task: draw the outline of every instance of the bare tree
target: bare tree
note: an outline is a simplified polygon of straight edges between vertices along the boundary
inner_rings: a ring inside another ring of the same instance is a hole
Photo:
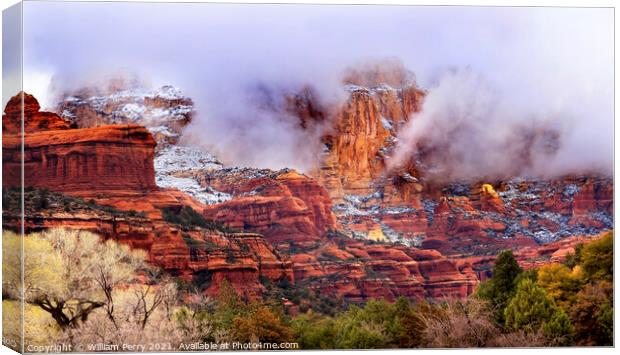
[[[426,346],[431,347],[451,348],[456,347],[460,348],[469,347],[481,347],[486,346],[487,342],[499,333],[499,329],[495,325],[493,321],[493,315],[486,302],[476,299],[462,300],[464,301],[452,300],[446,300],[440,307],[433,307],[433,312],[421,314],[421,318],[424,324],[424,335]]]
[[[139,269],[144,265],[144,253],[130,250],[128,246],[121,245],[113,241],[103,242],[99,236],[89,232],[64,229],[51,229],[44,232],[32,234],[25,237],[27,252],[24,256],[24,301],[37,305],[50,314],[61,328],[76,327],[87,320],[96,309],[103,308],[114,323],[114,301],[112,295],[114,289],[122,284],[127,284],[133,281]]]

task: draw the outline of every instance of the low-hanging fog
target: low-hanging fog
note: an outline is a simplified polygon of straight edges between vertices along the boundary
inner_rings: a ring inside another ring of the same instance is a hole
[[[501,175],[515,166],[514,156],[519,140],[513,137],[520,127],[541,127],[559,133],[556,150],[532,148],[531,164],[515,173],[544,176],[587,171],[610,173],[613,163],[613,9],[460,7],[265,5],[206,4],[25,2],[24,6],[24,89],[40,98],[43,107],[52,107],[59,92],[83,86],[122,72],[148,79],[153,85],[174,84],[195,101],[198,114],[184,134],[183,142],[209,150],[229,164],[274,168],[292,167],[306,172],[317,164],[323,126],[308,134],[281,110],[266,110],[256,97],[256,88],[285,91],[311,85],[326,106],[337,105],[347,98],[339,83],[344,69],[371,58],[397,58],[416,75],[418,84],[429,92],[422,110],[401,132],[393,163],[405,161],[415,154],[419,142],[443,147],[444,153],[435,168],[459,179]]]

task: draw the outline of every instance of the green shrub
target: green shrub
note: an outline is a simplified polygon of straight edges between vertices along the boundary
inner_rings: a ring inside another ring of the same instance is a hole
[[[225,233],[236,233],[240,232],[239,230],[227,227],[223,223],[206,219],[192,208],[188,206],[181,206],[181,208],[167,207],[161,209],[164,220],[168,222],[179,226],[185,230],[197,228],[202,228],[210,230],[219,231]]]

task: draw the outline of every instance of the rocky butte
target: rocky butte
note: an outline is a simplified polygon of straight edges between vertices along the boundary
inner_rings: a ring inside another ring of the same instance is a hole
[[[261,280],[283,280],[355,301],[378,297],[394,298],[400,295],[415,297],[465,297],[473,291],[479,281],[468,263],[455,263],[435,251],[424,251],[404,246],[376,245],[344,236],[333,213],[328,191],[310,177],[288,170],[275,172],[252,169],[210,169],[211,174],[200,173],[200,183],[213,194],[219,193],[223,200],[207,205],[192,195],[178,190],[158,187],[155,180],[154,161],[156,142],[145,127],[129,124],[77,128],[56,114],[41,112],[34,98],[24,93],[24,104],[34,109],[25,110],[24,160],[29,168],[26,176],[25,219],[27,231],[59,226],[89,230],[148,251],[150,261],[182,279],[193,282],[208,293],[216,292],[222,280],[227,279],[240,292],[250,297],[258,297],[264,289]],[[4,178],[3,188],[7,198],[3,224],[15,228],[19,220],[19,174],[9,172]],[[4,133],[3,163],[6,171],[19,171],[20,132],[8,128]],[[20,93],[5,110],[2,124],[11,125],[10,115],[21,111]],[[187,179],[183,174],[196,174],[196,171],[167,171],[168,178]]]
[[[150,261],[182,279],[195,282],[208,293],[216,293],[222,279],[227,279],[242,293],[252,297],[259,295],[264,288],[260,282],[261,277],[275,281],[285,278],[294,280],[290,262],[276,253],[261,235],[249,233],[234,233],[218,225],[186,225],[182,223],[172,223],[164,217],[164,212],[174,215],[190,207],[200,209],[203,205],[180,191],[159,189],[155,184],[153,162],[156,141],[144,127],[136,125],[113,125],[76,129],[62,123],[67,121],[57,115],[49,112],[39,112],[39,105],[31,95],[23,94],[25,109],[24,157],[25,219],[26,231],[57,227],[85,229],[148,251]],[[3,217],[5,226],[16,228],[19,222],[20,152],[21,143],[19,130],[6,129],[3,133],[3,192],[6,204]],[[11,128],[11,118],[19,120],[21,93],[9,101],[3,117],[3,125]]]

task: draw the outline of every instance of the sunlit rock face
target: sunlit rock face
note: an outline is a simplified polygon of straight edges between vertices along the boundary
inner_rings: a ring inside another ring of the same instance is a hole
[[[367,195],[373,192],[375,186],[390,183],[392,177],[386,170],[386,162],[398,141],[397,134],[400,128],[411,118],[412,114],[420,110],[425,93],[416,85],[413,75],[397,63],[371,65],[349,70],[343,80],[343,88],[349,97],[335,115],[331,131],[323,137],[324,149],[316,176],[320,183],[327,187],[333,199],[340,200],[347,194],[356,195]],[[401,174],[416,179],[404,169]]]

